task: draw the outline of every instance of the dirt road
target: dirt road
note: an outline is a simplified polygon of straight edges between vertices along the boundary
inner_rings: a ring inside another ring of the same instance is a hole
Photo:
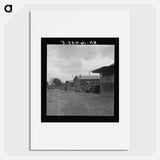
[[[113,116],[114,108],[114,97],[105,97],[98,95],[100,94],[88,93],[78,92],[61,90],[57,89],[51,89],[47,90],[47,115],[72,115],[91,116],[101,116],[99,115],[106,116]]]

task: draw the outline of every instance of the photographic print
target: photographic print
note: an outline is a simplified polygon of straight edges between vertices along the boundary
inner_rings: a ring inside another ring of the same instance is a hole
[[[77,9],[63,9],[52,10],[35,10],[30,13],[30,103],[30,132],[31,138],[30,142],[31,150],[79,150],[125,150],[129,148],[129,72],[130,58],[129,60],[130,51],[129,47],[130,41],[129,20],[130,16],[128,11],[117,10]]]
[[[119,80],[118,78],[119,74],[118,66],[119,66],[118,60],[119,56],[119,38],[41,38],[41,59],[42,63],[41,74],[41,110],[41,121],[44,122],[119,122],[119,90],[118,86]]]

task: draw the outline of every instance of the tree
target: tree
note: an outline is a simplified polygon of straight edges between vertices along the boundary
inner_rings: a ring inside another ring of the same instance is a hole
[[[54,78],[53,80],[53,84],[55,84],[55,86],[61,86],[62,83],[60,79],[58,78]]]

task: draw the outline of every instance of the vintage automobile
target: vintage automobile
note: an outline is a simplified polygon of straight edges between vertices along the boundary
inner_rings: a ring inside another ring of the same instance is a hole
[[[100,93],[100,85],[99,84],[95,84],[89,83],[85,86],[84,91],[86,92],[99,93]]]

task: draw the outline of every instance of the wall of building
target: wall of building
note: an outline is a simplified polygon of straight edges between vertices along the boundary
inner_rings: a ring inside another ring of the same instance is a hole
[[[114,75],[106,76],[105,74],[105,77],[102,73],[100,76],[100,94],[104,96],[114,96]]]

